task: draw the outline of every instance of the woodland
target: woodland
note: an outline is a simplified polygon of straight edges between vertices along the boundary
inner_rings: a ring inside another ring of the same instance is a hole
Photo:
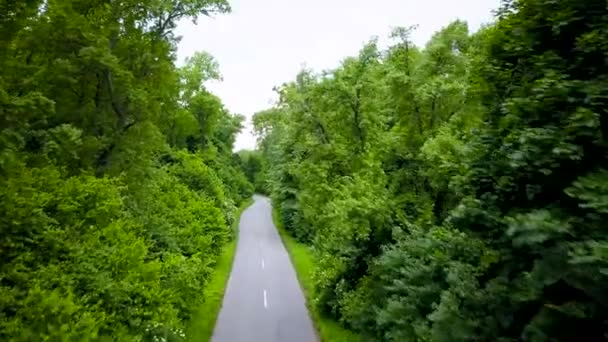
[[[227,12],[231,8],[224,0],[154,1],[29,0],[1,2],[0,35],[0,341],[183,341],[188,321],[205,297],[205,287],[221,249],[234,235],[231,226],[237,206],[255,190],[241,169],[239,158],[232,152],[235,137],[242,127],[243,117],[231,113],[202,84],[207,80],[220,78],[217,61],[203,51],[188,58],[184,65],[177,68],[175,55],[177,39],[173,33],[177,21]]]
[[[91,0],[0,0],[0,341],[185,341],[187,327],[200,303],[221,251],[236,236],[232,228],[238,206],[257,192],[269,195],[287,231],[313,251],[315,292],[311,305],[367,341],[570,341],[600,341],[608,338],[608,79],[608,7],[605,0],[504,0],[493,22],[472,33],[465,21],[449,22],[422,47],[412,43],[413,26],[394,28],[387,48],[371,38],[356,56],[346,57],[334,70],[303,70],[291,81],[277,87],[277,104],[252,116],[258,149],[234,153],[235,137],[243,129],[245,117],[231,112],[205,86],[205,81],[221,79],[218,60],[201,51],[178,64],[176,26],[179,20],[202,20],[231,11],[226,0],[95,1]]]
[[[505,0],[493,23],[472,33],[464,21],[454,21],[435,34],[423,48],[411,42],[412,27],[395,28],[390,46],[382,49],[375,39],[364,45],[357,56],[345,58],[338,68],[321,72],[302,70],[295,79],[277,88],[280,99],[276,106],[256,114],[253,120],[259,143],[258,154],[245,160],[257,190],[270,195],[289,233],[310,246],[320,260],[314,269],[315,293],[313,304],[327,316],[362,334],[365,341],[598,341],[608,339],[608,159],[608,9],[605,0]]]

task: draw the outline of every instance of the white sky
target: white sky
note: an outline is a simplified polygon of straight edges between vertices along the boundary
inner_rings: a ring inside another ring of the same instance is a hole
[[[178,57],[180,61],[198,51],[208,51],[218,60],[223,78],[222,82],[208,84],[208,88],[221,98],[226,107],[232,112],[245,115],[249,122],[237,139],[235,149],[254,149],[255,139],[252,134],[249,120],[254,113],[271,106],[276,97],[271,88],[292,80],[304,64],[316,71],[337,67],[343,58],[356,54],[366,41],[375,35],[386,39],[392,27],[419,25],[413,36],[414,43],[422,47],[432,34],[456,19],[466,20],[471,30],[477,30],[479,26],[492,20],[492,10],[497,9],[501,0],[248,0],[231,0],[232,13],[211,18],[201,17],[197,26],[188,21],[180,22],[176,33],[183,37],[178,47]]]

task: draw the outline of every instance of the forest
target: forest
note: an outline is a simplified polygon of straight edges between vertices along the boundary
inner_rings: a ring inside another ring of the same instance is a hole
[[[184,341],[187,323],[205,297],[205,287],[221,249],[234,235],[231,226],[237,205],[252,195],[254,189],[242,169],[239,157],[232,152],[235,137],[242,127],[243,117],[228,112],[219,99],[204,88],[204,81],[220,77],[217,62],[203,51],[192,56],[182,66],[176,67],[176,38],[173,31],[178,21],[228,12],[231,8],[224,0],[156,1],[31,0],[0,2],[0,259],[0,341]]]
[[[375,38],[363,46],[357,56],[345,58],[336,69],[324,71],[302,70],[294,80],[278,87],[279,103],[253,116],[259,149],[248,157],[246,171],[258,190],[270,195],[288,232],[311,247],[319,260],[314,270],[315,292],[313,306],[370,341],[598,341],[608,339],[608,230],[608,154],[608,10],[605,0],[505,0],[493,23],[471,33],[465,21],[454,21],[435,34],[424,47],[416,47],[410,38],[415,27],[394,28],[391,45],[382,49]]]
[[[200,51],[178,64],[176,26],[180,20],[202,20],[231,11],[227,0],[94,1],[90,0],[0,0],[0,341],[185,341],[188,324],[207,295],[205,290],[223,248],[236,237],[233,228],[238,206],[257,192],[268,195],[288,232],[311,249],[315,256],[313,306],[366,341],[575,341],[598,341],[608,339],[608,110],[608,7],[605,0],[504,0],[493,22],[472,33],[465,21],[450,22],[422,47],[411,42],[415,26],[394,28],[388,48],[373,39],[333,70],[303,70],[291,81],[277,87],[278,103],[252,116],[258,149],[236,153],[233,146],[246,117],[230,112],[204,82],[221,79],[218,60]]]

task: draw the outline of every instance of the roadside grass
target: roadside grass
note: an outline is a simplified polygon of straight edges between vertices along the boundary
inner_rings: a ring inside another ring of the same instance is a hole
[[[214,327],[221,307],[226,286],[231,271],[238,238],[238,226],[242,212],[253,203],[253,199],[251,198],[244,201],[238,209],[235,220],[231,228],[236,233],[235,238],[226,245],[218,259],[215,269],[210,280],[205,289],[205,301],[194,315],[190,322],[187,331],[188,341],[195,342],[205,342],[210,341],[212,336]]]
[[[280,216],[277,210],[273,208],[272,213],[273,222],[277,228],[296,271],[299,282],[303,289],[306,299],[306,303],[320,338],[321,342],[352,342],[361,341],[362,339],[359,335],[342,327],[339,323],[332,319],[321,314],[312,303],[312,299],[314,295],[314,284],[312,276],[312,271],[314,268],[315,262],[313,253],[308,246],[298,241],[286,231],[281,221]]]

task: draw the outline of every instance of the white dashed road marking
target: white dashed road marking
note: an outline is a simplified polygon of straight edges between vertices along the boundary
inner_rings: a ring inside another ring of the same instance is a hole
[[[264,306],[264,308],[267,308],[268,307],[267,302],[267,293],[265,289],[263,292]]]

